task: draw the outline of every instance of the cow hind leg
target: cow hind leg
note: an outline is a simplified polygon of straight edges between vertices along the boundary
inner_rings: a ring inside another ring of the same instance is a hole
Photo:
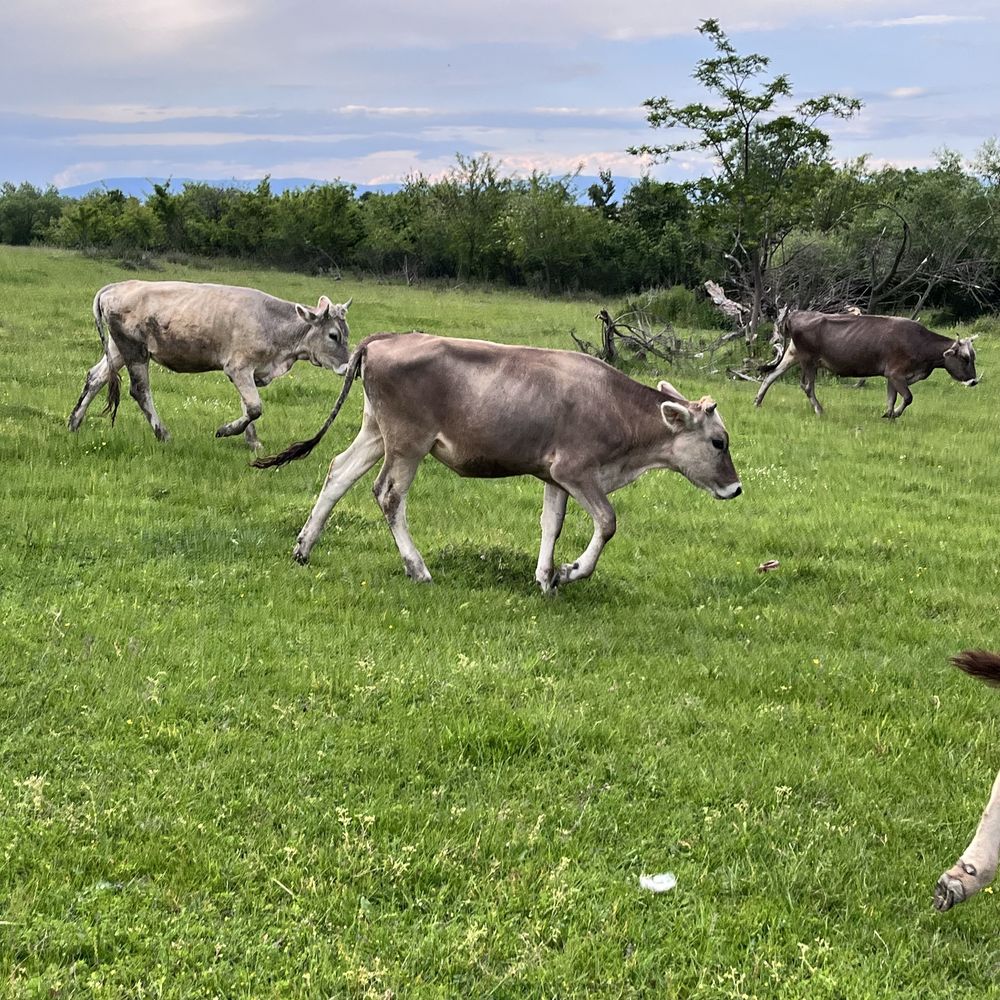
[[[130,377],[130,394],[135,400],[146,417],[157,439],[161,441],[169,440],[170,435],[157,414],[151,391],[149,377],[149,354],[145,347],[129,342],[127,346],[119,345]]]
[[[386,460],[373,487],[374,496],[384,514],[401,556],[407,576],[417,582],[431,582],[431,576],[421,555],[410,536],[406,515],[406,496],[420,463],[425,453],[391,453],[387,452]]]
[[[221,426],[215,432],[216,437],[227,437],[245,433],[262,414],[262,404],[252,370],[241,369],[233,371],[225,371],[240,395],[242,406],[242,417]],[[253,441],[256,441],[256,434],[254,430],[252,437],[248,436],[247,441],[254,447]]]
[[[576,486],[566,483],[565,488],[569,493],[592,518],[594,525],[594,530],[590,543],[574,563],[562,565],[553,578],[553,586],[558,586],[562,584],[589,577],[596,567],[600,555],[608,541],[614,536],[616,529],[616,517],[615,512],[606,495],[594,484],[585,484]]]
[[[990,883],[996,872],[1000,850],[1000,773],[993,784],[991,795],[973,839],[954,866],[940,876],[935,889],[934,904],[936,909],[943,912],[966,900]]]
[[[790,342],[777,366],[763,381],[755,399],[755,406],[761,406],[765,395],[773,383],[779,379],[786,372],[800,363],[794,344]]]
[[[564,522],[568,497],[567,492],[556,484],[545,483],[541,521],[541,543],[535,578],[544,594],[555,593],[554,568],[554,550]]]
[[[303,564],[307,562],[312,548],[318,539],[334,506],[353,485],[370,470],[384,453],[383,439],[377,423],[368,410],[366,400],[366,409],[361,429],[352,444],[332,461],[327,478],[310,515],[298,536],[293,553],[294,559]]]
[[[68,419],[68,427],[70,431],[77,431],[84,421],[88,409],[93,400],[109,381],[112,370],[117,371],[121,368],[124,362],[120,354],[111,342],[109,352],[111,356],[111,365],[106,355],[88,371],[82,393]]]
[[[802,388],[813,407],[815,413],[820,416],[823,414],[823,409],[816,396],[815,391],[815,382],[817,374],[817,366],[813,364],[803,364],[800,383]]]

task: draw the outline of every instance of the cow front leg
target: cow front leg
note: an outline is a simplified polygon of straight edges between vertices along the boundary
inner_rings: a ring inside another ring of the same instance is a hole
[[[567,485],[566,489],[591,517],[594,524],[594,530],[590,543],[577,560],[570,564],[563,564],[555,575],[552,584],[556,586],[589,577],[596,567],[600,555],[608,541],[614,536],[616,529],[616,517],[614,509],[605,495],[595,485],[577,489]]]
[[[912,394],[909,389],[905,378],[896,376],[887,376],[887,409],[883,416],[888,419],[898,418],[912,401]],[[902,403],[897,411],[895,408],[895,402],[897,394],[902,397]]]
[[[771,386],[776,381],[787,371],[799,364],[799,360],[793,343],[790,342],[776,368],[763,380],[755,399],[755,406],[760,407],[767,392]]]
[[[368,412],[366,400],[366,411],[362,426],[356,438],[348,448],[333,460],[327,477],[310,515],[298,536],[293,555],[295,560],[303,564],[307,562],[312,548],[318,539],[334,506],[359,479],[372,468],[384,452],[383,440],[377,424]]]
[[[568,496],[567,492],[557,485],[546,483],[544,488],[542,513],[540,521],[542,534],[538,562],[536,568],[535,579],[540,586],[543,594],[555,594],[556,584],[554,577],[554,550],[564,522]]]
[[[76,432],[84,421],[88,409],[93,400],[109,381],[112,365],[114,371],[118,371],[124,363],[120,353],[111,341],[108,346],[112,364],[109,363],[107,354],[88,371],[82,393],[68,419],[68,427],[70,431]]]
[[[233,371],[226,370],[227,375],[240,395],[242,406],[242,416],[238,419],[219,427],[215,433],[216,437],[226,437],[244,433],[262,414],[262,404],[252,371],[248,369],[240,369]]]
[[[936,909],[943,912],[969,898],[991,882],[996,872],[1000,850],[1000,773],[993,784],[991,795],[972,840],[956,864],[939,878],[935,889],[934,904]]]
[[[373,491],[375,498],[383,512],[401,556],[407,576],[417,582],[426,583],[431,582],[431,576],[421,555],[410,537],[406,515],[406,496],[423,455],[387,454],[386,460],[374,485]]]

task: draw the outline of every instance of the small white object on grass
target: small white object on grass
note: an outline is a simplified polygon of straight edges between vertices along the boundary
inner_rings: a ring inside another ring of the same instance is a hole
[[[655,893],[661,893],[666,892],[674,888],[677,883],[676,876],[672,873],[668,872],[652,875],[640,875],[639,880],[640,887]]]

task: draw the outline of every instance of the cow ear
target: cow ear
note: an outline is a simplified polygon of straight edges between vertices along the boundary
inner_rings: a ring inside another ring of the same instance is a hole
[[[711,415],[715,413],[717,409],[717,403],[709,397],[707,403],[704,408],[704,413],[707,415]]]
[[[316,314],[310,309],[296,302],[295,309],[299,317],[304,321],[310,324],[315,324],[317,320]]]
[[[327,296],[321,295],[318,302],[316,313],[316,319],[320,322],[325,321],[329,316],[333,303]]]
[[[695,422],[695,418],[688,406],[682,403],[671,401],[664,401],[660,406],[662,418],[669,429],[675,433],[693,428]]]
[[[669,382],[665,380],[661,380],[657,385],[657,390],[675,402],[686,403],[687,399]]]
[[[953,345],[944,351],[943,356],[948,357],[956,355],[956,347]]]

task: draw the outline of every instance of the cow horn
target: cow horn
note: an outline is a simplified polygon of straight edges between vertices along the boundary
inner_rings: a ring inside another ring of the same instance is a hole
[[[353,300],[353,296],[348,298],[343,304],[343,308],[346,313],[351,304]]]

